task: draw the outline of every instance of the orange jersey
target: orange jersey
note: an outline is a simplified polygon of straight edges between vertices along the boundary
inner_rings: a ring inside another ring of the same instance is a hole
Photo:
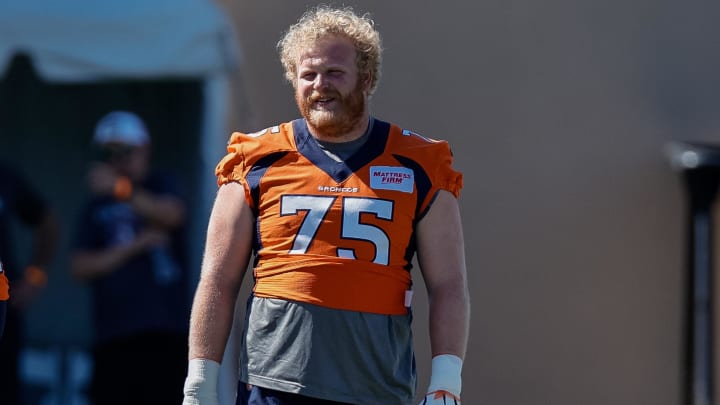
[[[415,251],[414,240],[415,225],[427,211],[439,189],[448,190],[457,197],[462,186],[462,175],[452,168],[452,156],[447,142],[428,139],[385,122],[375,120],[366,143],[346,161],[338,162],[328,156],[311,136],[304,120],[296,120],[252,134],[233,133],[228,146],[228,153],[217,166],[218,184],[236,181],[244,185],[247,203],[254,210],[256,221],[255,249],[256,257],[254,295],[261,297],[288,299],[332,308],[393,315],[406,313],[405,296],[411,285],[410,268]]]
[[[8,280],[6,276],[1,261],[0,263],[0,301],[7,301],[9,298],[9,285]]]

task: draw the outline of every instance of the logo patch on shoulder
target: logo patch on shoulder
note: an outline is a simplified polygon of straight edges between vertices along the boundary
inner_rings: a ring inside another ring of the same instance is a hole
[[[408,193],[412,193],[414,188],[414,172],[410,169],[404,167],[384,166],[372,166],[370,169],[370,184],[371,188],[376,189],[393,190]]]

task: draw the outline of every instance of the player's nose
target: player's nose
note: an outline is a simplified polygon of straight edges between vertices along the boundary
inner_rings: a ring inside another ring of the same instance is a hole
[[[313,85],[314,89],[318,90],[322,90],[326,89],[330,87],[330,84],[327,76],[323,74],[317,74],[314,81]]]

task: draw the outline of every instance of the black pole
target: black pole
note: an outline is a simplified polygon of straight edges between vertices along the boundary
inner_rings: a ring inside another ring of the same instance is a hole
[[[713,320],[714,304],[715,298],[713,288],[714,273],[713,268],[713,205],[720,181],[720,146],[692,143],[672,143],[668,148],[673,166],[682,173],[685,182],[688,205],[687,258],[688,267],[685,284],[685,324],[684,383],[683,392],[686,405],[712,405],[714,401],[714,342],[715,326]]]

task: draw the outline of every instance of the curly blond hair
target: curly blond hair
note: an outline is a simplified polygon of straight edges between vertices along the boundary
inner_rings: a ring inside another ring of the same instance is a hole
[[[380,34],[375,28],[374,23],[369,14],[357,15],[350,7],[340,8],[333,8],[329,6],[322,5],[305,12],[297,22],[291,26],[277,45],[281,62],[285,71],[285,77],[291,84],[296,85],[297,63],[298,58],[303,51],[313,46],[318,40],[331,36],[342,36],[348,38],[354,45],[357,52],[357,64],[360,80],[370,79],[369,94],[374,92],[380,77],[382,50]]]

